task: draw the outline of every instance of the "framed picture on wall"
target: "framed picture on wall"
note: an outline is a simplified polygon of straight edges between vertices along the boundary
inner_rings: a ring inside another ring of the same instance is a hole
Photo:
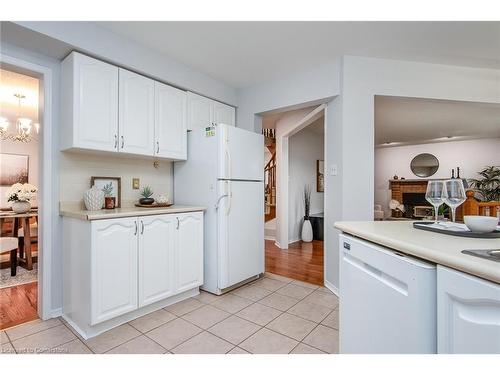
[[[0,186],[7,186],[9,187],[16,183],[28,183],[29,165],[29,156],[16,154],[0,153]]]
[[[324,192],[324,160],[317,160],[317,192]]]
[[[98,177],[92,176],[91,178],[90,187],[95,186],[99,189],[104,191],[105,195],[105,202],[103,208],[110,209],[117,208],[121,207],[121,177]]]

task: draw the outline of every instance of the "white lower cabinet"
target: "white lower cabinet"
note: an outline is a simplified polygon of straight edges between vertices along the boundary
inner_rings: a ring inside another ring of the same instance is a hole
[[[188,213],[177,216],[177,230],[178,234],[177,237],[178,243],[176,247],[176,268],[177,270],[175,287],[177,291],[184,291],[203,284],[203,217],[198,213]]]
[[[137,276],[138,250],[136,234],[137,223],[135,218],[125,218],[99,221],[92,222],[91,261],[91,324],[96,324],[136,309],[138,304],[137,299]]]
[[[437,278],[437,287],[438,353],[477,354],[500,353],[500,285],[451,269],[438,265]]]
[[[140,234],[139,239],[139,254],[138,258],[139,262],[139,306],[141,307],[173,295],[174,291],[174,271],[175,229],[176,217],[173,215],[157,215],[148,217],[139,217]]]
[[[147,313],[197,294],[199,286],[203,284],[203,211],[88,221],[64,217],[63,222],[63,244],[64,248],[63,265],[64,283],[63,300],[63,317],[85,338],[89,338]]]

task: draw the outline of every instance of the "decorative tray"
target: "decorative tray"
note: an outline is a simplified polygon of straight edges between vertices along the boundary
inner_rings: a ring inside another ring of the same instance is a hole
[[[496,229],[495,231],[486,233],[474,232],[470,231],[464,224],[456,223],[440,223],[436,224],[433,222],[414,222],[413,225],[414,228],[422,230],[430,231],[443,234],[463,237],[476,238],[486,238],[491,239],[496,238],[500,238],[500,230]]]
[[[161,204],[155,202],[155,203],[148,205],[146,205],[138,203],[135,204],[136,207],[147,208],[164,208],[169,207],[173,205],[173,203],[169,203]]]

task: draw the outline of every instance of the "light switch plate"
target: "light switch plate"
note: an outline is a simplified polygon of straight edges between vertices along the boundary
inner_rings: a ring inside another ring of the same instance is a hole
[[[135,189],[139,189],[140,187],[140,182],[139,178],[133,178],[132,181],[132,188]]]
[[[337,164],[332,164],[330,167],[330,175],[335,176],[339,175],[338,174],[338,168]]]

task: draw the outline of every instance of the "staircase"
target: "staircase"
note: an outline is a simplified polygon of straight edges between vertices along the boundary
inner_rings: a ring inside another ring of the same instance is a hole
[[[271,152],[272,156],[264,168],[265,199],[265,221],[266,223],[272,220],[276,217],[276,148],[275,133],[274,129],[263,129],[262,133],[265,138],[265,147]]]

